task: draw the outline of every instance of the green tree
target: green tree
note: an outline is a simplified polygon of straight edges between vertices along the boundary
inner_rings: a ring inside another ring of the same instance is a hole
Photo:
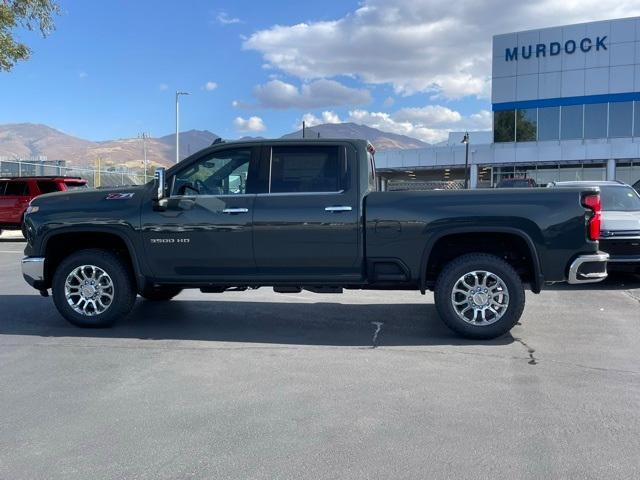
[[[31,31],[38,29],[43,36],[47,36],[54,28],[53,16],[60,13],[60,8],[55,0],[0,0],[0,71],[10,71],[18,61],[29,59],[32,50],[26,45],[15,39],[16,30],[21,28]]]
[[[537,125],[535,117],[536,113],[535,109],[531,110],[525,110],[519,109],[516,114],[516,138],[518,142],[535,141],[537,136]]]

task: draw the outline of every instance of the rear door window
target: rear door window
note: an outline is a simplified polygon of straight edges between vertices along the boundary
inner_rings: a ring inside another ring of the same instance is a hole
[[[348,173],[346,157],[344,153],[344,148],[337,146],[274,146],[271,151],[270,180],[270,193],[323,192],[338,192],[346,189],[348,178]]]
[[[6,187],[5,194],[7,196],[28,196],[29,192],[28,183],[26,182],[21,182],[18,181],[14,182],[8,182]]]
[[[37,184],[39,189],[42,194],[51,193],[60,191],[60,189],[57,183],[53,181],[38,181]]]

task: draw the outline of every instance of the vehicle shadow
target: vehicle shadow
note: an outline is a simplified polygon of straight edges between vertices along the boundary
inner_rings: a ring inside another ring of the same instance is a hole
[[[180,296],[171,302],[148,302],[139,298],[129,318],[108,329],[81,329],[68,324],[55,310],[50,298],[26,295],[0,295],[0,335],[32,335],[46,337],[78,337],[159,340],[186,340],[276,344],[372,347],[377,322],[382,323],[376,342],[377,346],[459,345],[508,345],[515,339],[509,334],[497,339],[485,341],[461,339],[444,326],[432,304],[409,304],[371,305],[361,304],[272,302],[180,300]]]

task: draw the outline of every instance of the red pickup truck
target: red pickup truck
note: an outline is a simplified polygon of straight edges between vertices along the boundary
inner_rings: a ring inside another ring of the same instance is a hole
[[[0,178],[0,235],[3,229],[8,230],[18,230],[22,229],[24,213],[30,202],[33,198],[43,194],[69,190],[77,188],[83,188],[87,186],[87,180],[77,177],[20,177],[16,178]]]

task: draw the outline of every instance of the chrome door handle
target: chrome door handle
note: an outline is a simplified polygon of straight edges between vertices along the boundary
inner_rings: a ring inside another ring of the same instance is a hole
[[[325,206],[325,211],[330,212],[343,212],[352,211],[352,207],[350,206],[327,206],[326,208]]]
[[[247,208],[225,208],[222,212],[227,214],[231,214],[246,213],[249,211]]]

